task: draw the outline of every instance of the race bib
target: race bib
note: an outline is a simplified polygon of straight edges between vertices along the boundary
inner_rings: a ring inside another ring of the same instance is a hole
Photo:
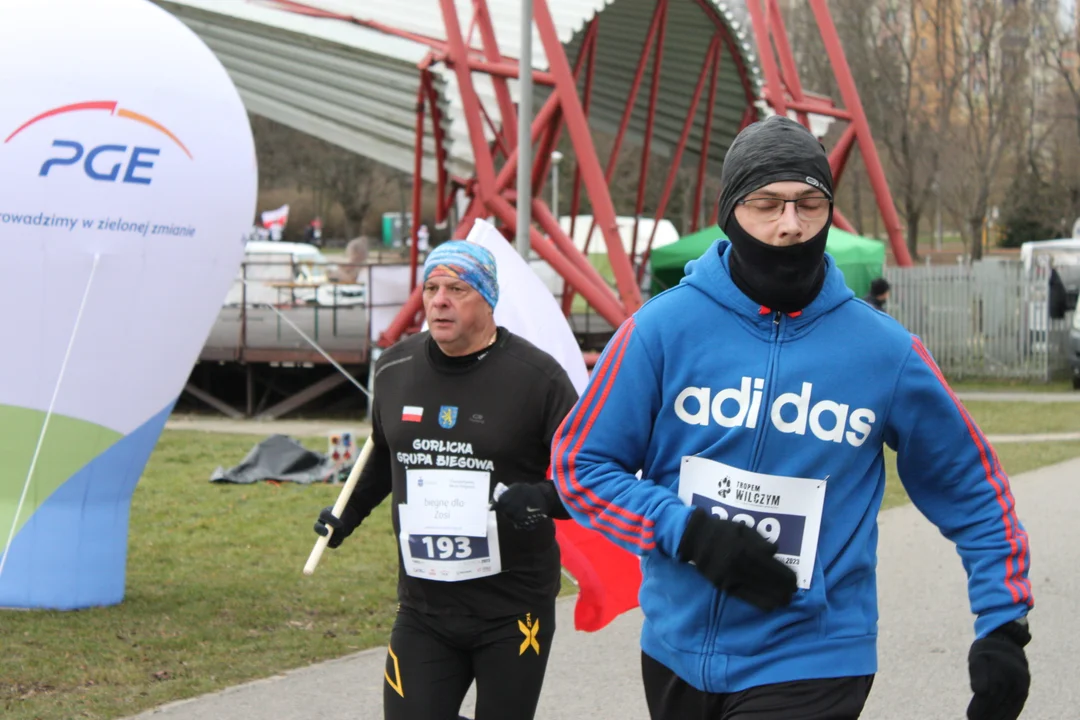
[[[682,459],[679,484],[679,498],[688,505],[701,507],[719,517],[744,524],[757,530],[762,536],[778,545],[777,557],[796,572],[798,588],[810,589],[816,555],[826,487],[826,481],[752,473],[704,458],[689,456]]]
[[[428,513],[421,512],[418,518],[410,504],[398,505],[400,526],[399,540],[406,574],[413,577],[446,582],[455,582],[498,574],[501,570],[496,513],[492,511],[486,511],[486,523],[483,533],[475,535],[459,535],[444,533],[427,532],[423,529],[428,523]]]
[[[450,469],[407,469],[406,474],[406,496],[413,527],[416,532],[430,535],[483,537],[487,531],[490,484],[490,474],[486,472]]]

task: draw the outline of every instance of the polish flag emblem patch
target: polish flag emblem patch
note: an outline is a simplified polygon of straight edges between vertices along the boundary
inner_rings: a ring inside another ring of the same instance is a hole
[[[414,422],[418,423],[422,421],[423,408],[418,406],[403,406],[402,415],[402,422]]]

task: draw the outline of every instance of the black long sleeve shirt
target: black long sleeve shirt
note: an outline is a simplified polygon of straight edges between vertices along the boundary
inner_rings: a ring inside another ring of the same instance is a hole
[[[447,357],[427,333],[415,335],[389,348],[376,362],[372,419],[373,452],[348,503],[361,520],[391,494],[395,535],[400,534],[399,504],[407,502],[406,471],[418,468],[457,468],[490,472],[489,498],[497,483],[549,482],[550,445],[556,430],[578,397],[565,371],[551,356],[501,327],[493,345],[466,357]],[[401,604],[430,614],[450,614],[494,618],[529,612],[538,602],[554,598],[559,592],[560,556],[551,519],[530,530],[519,531],[499,519],[498,528],[502,573],[451,583],[406,575],[400,545],[398,594]],[[555,516],[565,516],[558,506]],[[422,409],[416,420],[415,408]]]

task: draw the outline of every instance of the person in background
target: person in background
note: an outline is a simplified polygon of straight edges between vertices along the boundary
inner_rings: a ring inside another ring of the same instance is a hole
[[[426,224],[423,224],[418,228],[417,233],[418,239],[417,248],[420,253],[426,253],[430,250],[430,246],[429,242],[430,238],[430,233]]]
[[[305,238],[307,242],[318,247],[322,246],[322,222],[320,217],[317,216],[313,218],[305,229]]]
[[[890,286],[887,280],[881,276],[872,281],[870,286],[869,293],[862,299],[876,309],[885,312],[885,308],[890,292]]]
[[[1052,258],[1050,258],[1049,264],[1049,274],[1048,307],[1050,319],[1059,320],[1064,319],[1068,311],[1068,302],[1067,291],[1063,281],[1055,266]]]
[[[356,284],[359,280],[360,272],[367,261],[368,247],[369,241],[367,237],[361,236],[352,240],[346,245],[344,262],[331,266],[327,273],[331,281],[344,284]]]

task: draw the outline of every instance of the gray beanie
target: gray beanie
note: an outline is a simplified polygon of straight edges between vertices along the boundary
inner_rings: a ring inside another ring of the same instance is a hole
[[[737,135],[725,156],[721,178],[722,189],[719,199],[718,226],[725,228],[736,202],[750,193],[774,182],[800,181],[821,189],[829,198],[833,199],[833,179],[827,155],[823,146],[804,126],[784,116],[774,115],[763,121],[752,123]]]

